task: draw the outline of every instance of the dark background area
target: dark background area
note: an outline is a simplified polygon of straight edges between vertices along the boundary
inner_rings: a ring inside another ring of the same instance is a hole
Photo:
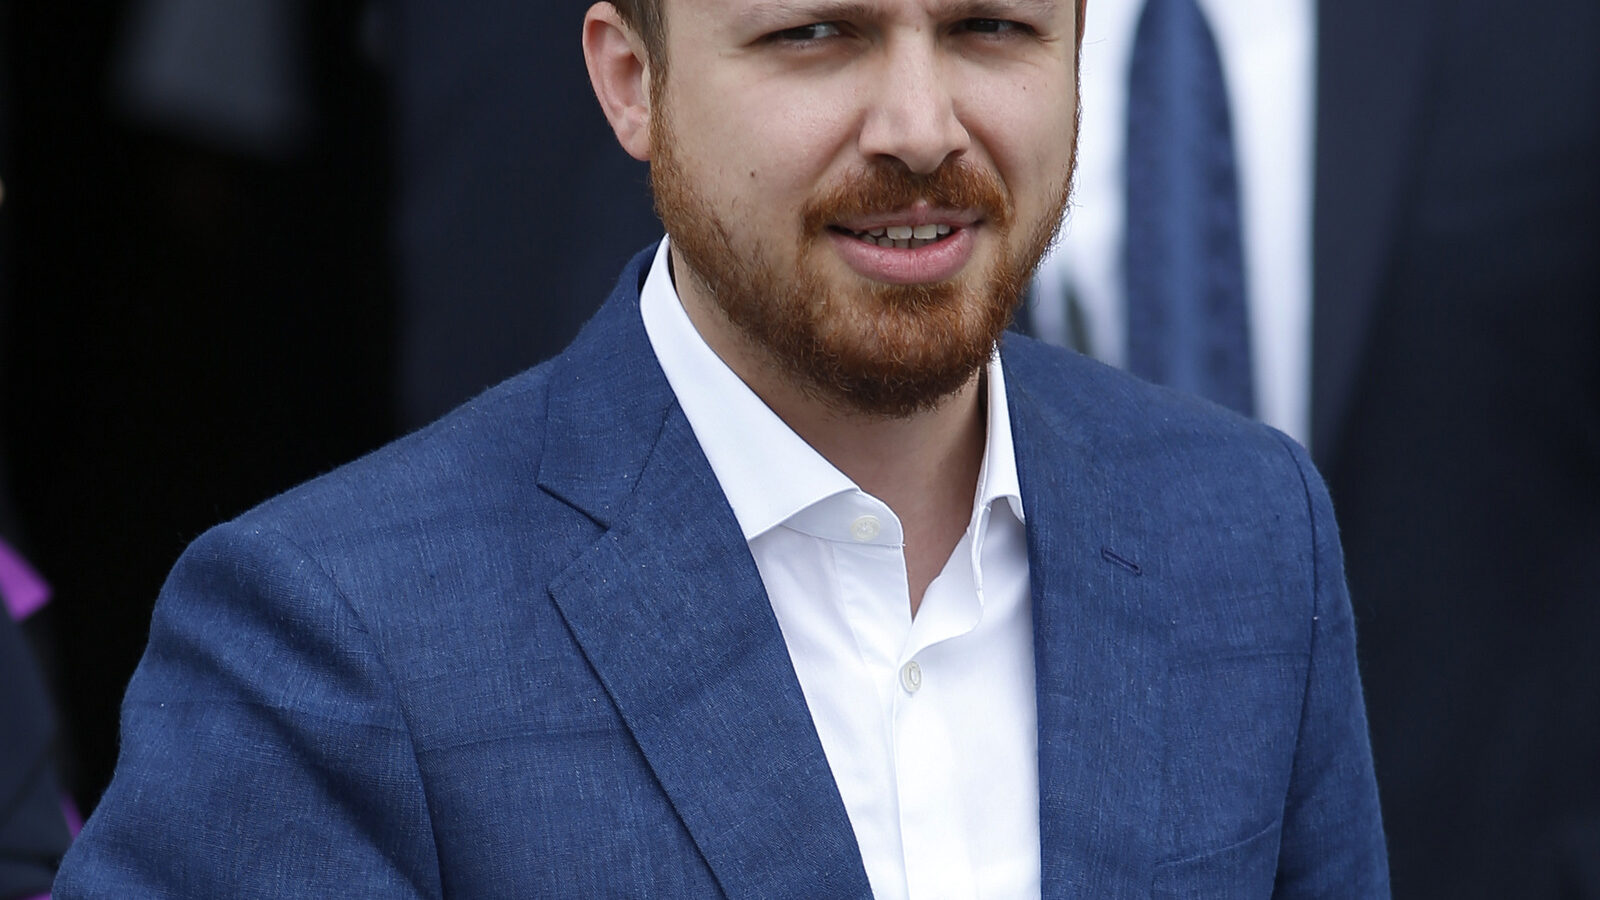
[[[3,214],[10,240],[3,261],[3,435],[21,547],[54,585],[56,598],[37,625],[57,648],[48,664],[64,719],[70,785],[86,811],[106,784],[114,761],[119,699],[140,653],[161,580],[185,545],[208,526],[390,438],[396,431],[392,394],[396,302],[386,233],[392,177],[386,85],[378,68],[354,48],[360,3],[319,0],[304,7],[311,127],[298,152],[271,159],[230,152],[131,121],[113,108],[113,67],[129,7],[126,3],[24,2],[5,7],[11,141]]]
[[[435,418],[480,390],[561,350],[604,297],[625,261],[661,233],[649,206],[646,167],[621,153],[591,94],[577,36],[589,0],[263,0],[213,7],[205,0],[16,0],[0,5],[0,227],[8,239],[0,253],[0,514],[5,534],[54,586],[55,601],[27,624],[61,708],[64,777],[85,814],[93,808],[115,765],[119,701],[142,651],[161,582],[184,547],[206,528]],[[181,83],[176,99],[150,101],[151,82]]]

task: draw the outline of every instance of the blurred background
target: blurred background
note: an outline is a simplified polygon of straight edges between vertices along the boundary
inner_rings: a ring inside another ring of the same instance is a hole
[[[114,762],[118,697],[139,658],[155,594],[180,549],[208,525],[387,439],[397,430],[392,391],[398,306],[387,229],[393,183],[387,93],[379,73],[354,42],[359,3],[306,3],[294,53],[250,85],[255,73],[160,72],[158,4],[21,2],[4,6],[9,145],[4,218],[3,434],[16,529],[9,536],[54,587],[54,600],[30,627],[49,632],[50,671],[63,717],[68,783],[85,809],[93,807]],[[239,76],[238,101],[214,79]],[[207,79],[186,92],[184,78]]]
[[[24,624],[53,686],[61,721],[63,778],[83,810],[92,809],[114,766],[119,698],[140,655],[158,587],[182,548],[207,527],[430,420],[485,387],[559,350],[603,298],[622,263],[657,235],[642,167],[617,150],[589,89],[577,37],[585,3],[238,0],[124,0],[100,2],[19,1],[0,5],[4,60],[3,256],[0,260],[0,426],[8,501],[5,536],[53,587],[53,601]]]

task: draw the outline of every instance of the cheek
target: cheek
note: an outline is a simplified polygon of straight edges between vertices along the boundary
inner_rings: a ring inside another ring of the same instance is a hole
[[[762,94],[731,90],[712,92],[719,100],[674,118],[680,152],[702,171],[712,173],[721,189],[735,195],[756,192],[779,196],[803,186],[811,166],[810,152],[816,143],[808,138],[820,128],[816,116],[786,107],[785,101]]]
[[[700,112],[705,130],[705,140],[697,142],[705,152],[727,158],[727,175],[740,174],[745,182],[782,195],[797,193],[808,195],[849,162],[849,150],[854,147],[855,90],[846,78],[757,77],[720,79],[705,95],[715,99],[703,104]]]
[[[839,103],[809,94],[800,97],[790,96],[793,92],[777,92],[751,111],[755,126],[740,130],[735,138],[747,144],[751,165],[744,175],[779,197],[802,200],[825,188],[830,179],[841,173],[855,159],[846,152],[853,144]]]
[[[1027,214],[1051,205],[1056,199],[1055,190],[1071,165],[1076,130],[1075,91],[1071,85],[1024,80],[995,83],[992,89],[970,94],[964,107],[972,112],[963,121],[1010,191],[1020,213]]]

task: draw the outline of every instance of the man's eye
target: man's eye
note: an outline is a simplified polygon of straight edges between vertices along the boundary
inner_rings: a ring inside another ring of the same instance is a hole
[[[837,23],[824,22],[810,24],[780,31],[773,34],[772,39],[779,42],[794,43],[812,42],[839,36],[843,32]]]
[[[1008,20],[989,18],[974,18],[963,20],[958,30],[981,34],[999,34],[1029,31],[1028,27],[1020,23]]]

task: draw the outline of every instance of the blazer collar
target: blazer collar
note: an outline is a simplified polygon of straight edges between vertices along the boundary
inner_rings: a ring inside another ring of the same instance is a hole
[[[1392,3],[1385,0],[1329,0],[1319,3],[1313,241],[1312,454],[1326,467],[1337,452],[1376,303],[1390,269],[1397,230],[1402,226],[1403,187],[1412,181],[1418,161],[1419,115],[1426,88],[1425,79],[1435,48],[1433,23],[1439,16],[1431,2]]]
[[[552,369],[546,437],[538,483],[608,529],[549,588],[554,600],[725,893],[731,897],[869,897],[870,891],[851,828],[753,560],[731,510],[649,347],[637,307],[649,251],[630,263],[611,298]]]

